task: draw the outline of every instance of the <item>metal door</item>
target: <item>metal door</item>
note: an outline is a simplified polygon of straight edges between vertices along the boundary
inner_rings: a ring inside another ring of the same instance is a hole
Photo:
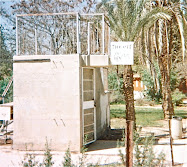
[[[83,137],[84,143],[85,145],[95,141],[96,139],[96,129],[95,104],[95,72],[94,68],[88,68],[84,67],[83,69],[82,67],[82,85],[83,85],[82,89],[82,93],[83,111]]]

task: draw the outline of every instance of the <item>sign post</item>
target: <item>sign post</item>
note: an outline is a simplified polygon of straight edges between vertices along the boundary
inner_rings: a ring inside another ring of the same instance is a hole
[[[133,65],[134,59],[133,52],[133,48],[134,42],[111,42],[111,57],[110,57],[112,66],[113,65]],[[134,112],[134,103],[130,108],[130,105],[128,103],[129,107],[127,108],[126,109],[126,128],[125,133],[126,135],[125,140],[126,146],[125,144],[126,150],[126,166],[129,167],[133,167],[133,130],[134,120],[130,115],[132,114],[133,116]],[[125,87],[124,89],[127,95],[128,93],[132,94],[131,101],[133,101],[133,93],[131,89],[128,88],[132,88],[133,90],[133,75],[129,75],[127,81],[127,83],[131,86],[129,87]],[[128,70],[126,71],[127,70],[123,71],[129,74]],[[126,98],[127,102],[129,101],[128,96]],[[133,114],[131,113],[129,113],[129,111],[131,112],[132,109]],[[132,71],[131,67],[130,68]]]

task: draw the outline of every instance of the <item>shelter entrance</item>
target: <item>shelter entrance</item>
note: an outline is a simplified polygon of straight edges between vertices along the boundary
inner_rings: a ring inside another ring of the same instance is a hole
[[[83,81],[82,86],[83,84],[82,90],[83,100],[82,98],[83,104],[83,140],[85,140],[84,143],[85,145],[95,141],[96,139],[96,122],[95,103],[95,70],[96,69],[92,68],[83,67],[82,70],[82,83]]]

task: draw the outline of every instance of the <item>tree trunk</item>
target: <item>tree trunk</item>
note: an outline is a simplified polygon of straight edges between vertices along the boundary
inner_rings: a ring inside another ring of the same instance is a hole
[[[161,32],[159,32],[160,34],[160,41],[162,41],[162,43],[160,46],[160,52],[158,56],[158,60],[161,76],[162,94],[162,106],[164,114],[164,118],[167,119],[171,119],[171,118],[174,113],[174,109],[172,101],[171,93],[170,80],[171,60],[171,55],[167,52],[169,52],[167,29],[167,27],[166,22],[161,21],[159,26]]]
[[[133,82],[133,74],[132,67],[131,65],[128,65],[124,66],[124,92],[126,104],[126,120],[127,120],[135,121],[135,117],[134,100],[134,95],[133,91],[134,93]]]
[[[133,90],[134,92],[133,85],[133,73],[132,68],[129,64],[128,66],[124,66],[124,90],[126,105],[126,138],[125,144],[126,142],[126,166],[129,167],[133,167],[133,129],[135,128],[135,116],[134,101],[134,97]],[[134,125],[134,128],[133,127]]]

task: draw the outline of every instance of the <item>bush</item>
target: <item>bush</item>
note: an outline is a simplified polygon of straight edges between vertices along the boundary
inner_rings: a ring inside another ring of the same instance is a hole
[[[162,98],[161,91],[162,90],[157,91],[155,88],[154,81],[154,79],[149,70],[145,69],[143,69],[141,70],[142,80],[144,84],[147,88],[145,91],[145,93],[148,99],[150,99],[152,101],[160,102]],[[158,68],[158,65],[154,66],[156,67],[156,72],[157,70],[158,79],[161,86],[161,79],[160,81],[161,76]]]
[[[138,99],[135,101],[135,105],[138,106],[146,106],[146,105],[150,106],[154,106],[156,104],[154,103],[156,102],[145,99]]]
[[[111,90],[112,91],[110,95],[110,102],[114,103],[118,103],[122,101],[124,101],[123,86],[123,80],[122,76],[120,77],[116,74],[118,73],[112,72],[110,74],[109,72],[108,79],[108,86],[109,90]]]
[[[71,167],[75,165],[72,164],[71,153],[69,147],[65,153],[64,160],[62,163],[62,166],[67,167]]]
[[[148,167],[162,167],[164,166],[165,154],[161,153],[157,156],[153,150],[153,144],[154,140],[153,136],[140,137],[141,128],[139,128],[139,131],[135,131],[134,134],[134,147],[135,151],[134,156],[134,160],[133,167],[141,167],[139,166]],[[125,157],[121,150],[119,148],[120,158],[121,156],[121,161],[124,166],[126,165],[125,158]]]
[[[154,151],[153,150],[153,146],[154,138],[155,137],[151,136],[140,137],[140,129],[137,133],[136,131],[134,137],[135,157],[134,166],[137,167],[143,166],[146,167],[162,167],[164,164],[165,154],[161,153],[157,156],[156,156]]]
[[[112,91],[110,95],[110,100],[111,104],[115,103],[116,104],[124,104],[125,103],[124,99],[124,95],[118,91]]]
[[[45,147],[46,151],[45,149],[43,164],[41,164],[41,166],[50,167],[52,167],[54,163],[52,160],[52,156],[51,151],[48,144],[47,138],[46,137],[46,142]]]
[[[174,105],[179,106],[181,103],[182,105],[182,99],[186,97],[185,94],[184,94],[180,91],[179,90],[178,88],[176,89],[175,90],[172,94],[172,98],[173,104],[176,104]]]
[[[25,156],[23,161],[22,162],[22,166],[25,167],[36,167],[40,164],[39,163],[37,160],[36,162],[35,155],[27,153]]]

